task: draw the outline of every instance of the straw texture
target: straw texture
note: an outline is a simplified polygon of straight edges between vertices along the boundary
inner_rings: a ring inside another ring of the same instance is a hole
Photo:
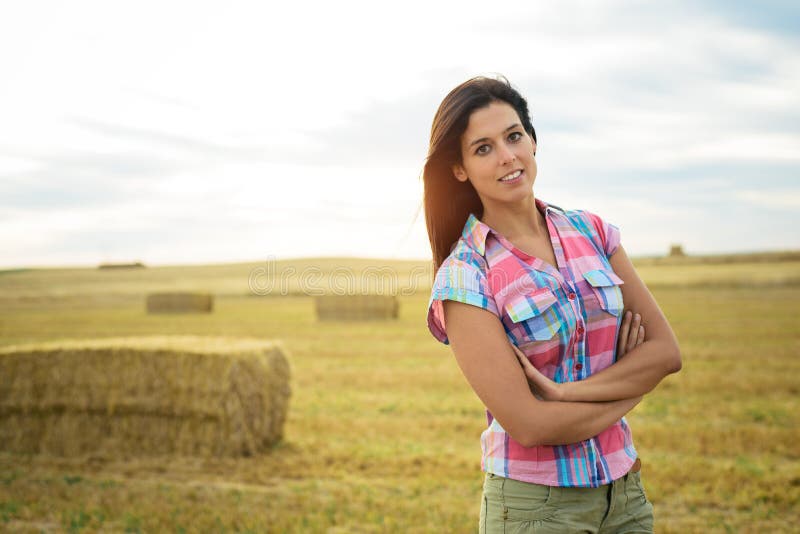
[[[114,338],[5,347],[0,352],[0,450],[71,456],[100,451],[137,455],[170,454],[233,456],[257,454],[281,439],[290,395],[288,361],[277,343],[246,339],[178,336],[172,337]]]
[[[397,319],[399,310],[399,302],[395,296],[377,295],[326,295],[315,297],[315,307],[318,319],[324,321],[356,321]]]

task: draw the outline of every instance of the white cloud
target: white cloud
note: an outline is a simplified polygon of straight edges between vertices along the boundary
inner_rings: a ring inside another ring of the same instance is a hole
[[[28,172],[36,169],[40,166],[34,159],[0,154],[0,175],[11,175]]]
[[[128,7],[101,2],[26,4],[0,8],[0,195],[0,247],[12,252],[3,263],[92,262],[122,239],[147,262],[247,259],[247,254],[298,255],[337,254],[426,256],[429,252],[422,214],[413,219],[421,198],[419,176],[435,106],[452,86],[477,73],[502,72],[529,97],[540,138],[541,177],[536,189],[548,200],[622,217],[632,248],[660,248],[669,236],[652,236],[679,212],[688,227],[701,225],[703,210],[676,208],[680,184],[662,183],[658,176],[695,173],[684,181],[700,184],[708,168],[729,165],[776,167],[797,175],[800,143],[800,65],[795,46],[778,33],[735,25],[720,14],[691,4],[675,7],[613,1],[592,3],[524,4],[486,10],[485,2],[411,2],[399,7],[367,2],[303,3],[139,2]],[[797,204],[782,178],[764,173],[760,190],[743,189],[726,197],[754,219],[775,208],[799,223],[785,208]],[[727,246],[758,249],[763,243],[755,232],[748,243],[713,235],[697,236],[696,250]],[[618,173],[642,175],[652,187],[623,190],[591,179]],[[717,190],[710,186],[696,197],[712,207]]]
[[[774,210],[795,210],[800,209],[800,189],[781,189],[765,191],[763,190],[741,190],[734,193],[736,198],[749,204]]]

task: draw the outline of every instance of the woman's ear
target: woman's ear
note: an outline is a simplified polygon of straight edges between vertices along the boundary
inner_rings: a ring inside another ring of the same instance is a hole
[[[453,173],[457,180],[461,182],[465,182],[469,179],[462,165],[458,164],[453,164],[452,169]]]

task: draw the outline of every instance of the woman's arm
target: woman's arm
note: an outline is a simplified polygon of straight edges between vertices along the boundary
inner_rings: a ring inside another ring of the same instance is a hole
[[[555,382],[546,376],[533,365],[525,354],[515,345],[511,344],[527,378],[532,391],[537,398],[548,401],[563,401],[564,394],[563,389],[564,384]],[[621,359],[629,352],[644,342],[645,336],[645,329],[641,322],[641,316],[628,310],[624,314],[617,337],[617,343],[616,356],[617,360]]]
[[[608,401],[644,395],[653,389],[664,377],[681,369],[681,357],[677,340],[669,324],[652,295],[639,277],[623,248],[620,246],[610,259],[611,266],[617,275],[625,281],[621,287],[626,308],[636,310],[641,316],[641,323],[645,328],[647,334],[643,343],[629,350],[625,357],[612,365],[580,381],[558,384],[561,391],[560,401]]]
[[[527,379],[509,343],[498,317],[487,311],[471,305],[444,300],[444,311],[448,337],[458,364],[470,385],[499,424],[519,443],[527,447],[539,445],[557,445],[574,443],[593,437],[613,424],[634,407],[642,398],[638,395],[632,395],[629,399],[606,402],[547,402],[536,399],[529,388]]]

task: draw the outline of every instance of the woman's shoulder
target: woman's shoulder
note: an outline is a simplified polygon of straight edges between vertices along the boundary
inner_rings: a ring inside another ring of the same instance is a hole
[[[461,236],[452,246],[449,254],[444,260],[437,270],[438,273],[444,270],[460,269],[465,270],[475,270],[485,274],[487,267],[486,258],[477,251]]]
[[[566,209],[558,205],[543,201],[537,199],[537,203],[541,202],[549,211],[553,211],[562,215],[574,224],[577,224],[597,226],[605,224],[605,220],[592,211],[584,209]]]
[[[446,332],[443,305],[443,301],[448,300],[456,301],[485,309],[496,315],[499,315],[487,278],[486,260],[462,238],[454,244],[449,255],[445,259],[437,270],[432,284],[428,315],[428,326],[434,337],[445,344],[449,343]]]
[[[604,220],[598,215],[592,211],[584,209],[565,209],[558,207],[551,206],[549,207],[554,208],[571,220],[586,222],[594,224],[596,222]]]
[[[620,234],[619,229],[616,225],[612,224],[592,211],[581,209],[577,209],[565,210],[558,208],[570,222],[574,226],[587,238],[593,242],[609,257],[613,254],[620,242]]]

